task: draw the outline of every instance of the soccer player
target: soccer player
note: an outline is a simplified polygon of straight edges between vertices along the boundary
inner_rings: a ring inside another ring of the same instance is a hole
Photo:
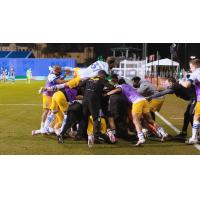
[[[63,77],[61,77],[62,69],[59,65],[55,65],[52,70],[49,74],[47,78],[46,87],[50,87],[67,82],[68,81],[64,80],[68,73],[68,72],[65,73]],[[43,129],[44,127],[44,123],[49,112],[52,100],[52,97],[54,93],[54,91],[44,91],[42,95],[43,97],[43,111],[41,119],[41,128],[39,129]]]
[[[141,80],[141,78],[136,76],[132,79],[133,83],[133,87],[136,88],[137,88],[137,92],[143,96],[146,97],[153,95],[158,93],[158,90],[147,80]],[[149,103],[149,106],[152,117],[155,122],[155,113],[156,111],[159,112],[164,102],[164,98],[162,97],[155,97],[154,99],[153,97]]]
[[[30,67],[28,70],[27,68],[26,74],[27,78],[27,82],[29,85],[32,78],[32,71]]]
[[[92,64],[86,68],[78,68],[70,69],[73,73],[74,71],[74,75],[80,77],[81,79],[85,79],[97,76],[98,72],[102,70],[104,70],[107,74],[111,74],[112,67],[113,68],[114,68],[116,63],[115,62],[115,58],[113,57],[108,57],[106,61],[107,62],[101,61],[97,61]]]
[[[14,84],[15,80],[15,72],[14,67],[11,67],[10,70],[10,78],[13,84]]]
[[[183,86],[187,88],[191,87],[192,85],[192,83],[195,87],[196,95],[197,99],[197,103],[196,103],[194,116],[192,130],[192,137],[190,138],[189,139],[188,143],[190,144],[194,144],[198,143],[198,132],[200,125],[200,59],[194,59],[189,62],[190,68],[190,69],[192,73],[189,78],[188,80],[181,80],[180,83]]]
[[[80,86],[85,86],[85,90],[83,100],[83,118],[80,123],[78,132],[79,136],[85,135],[83,134],[87,132],[88,118],[91,114],[93,119],[94,124],[93,129],[93,134],[89,135],[88,138],[88,145],[89,147],[93,146],[94,142],[99,142],[98,139],[100,132],[100,122],[102,111],[102,96],[104,87],[111,89],[115,88],[105,79],[107,75],[105,71],[101,69],[98,73],[98,76],[86,80],[82,82]]]
[[[141,119],[143,117],[145,118],[147,122],[151,124],[156,129],[158,136],[162,138],[161,141],[162,141],[168,136],[163,129],[163,128],[158,125],[152,118],[150,114],[150,111],[148,103],[146,99],[138,93],[136,89],[135,89],[131,86],[127,84],[126,83],[124,79],[120,79],[119,82],[120,85],[115,89],[107,93],[106,95],[111,95],[113,94],[122,92],[122,93],[126,98],[128,102],[132,104],[132,114],[133,122],[136,128],[138,139],[139,139],[136,145],[137,146],[141,145],[141,144],[145,143],[144,133],[142,132]]]
[[[193,84],[191,87],[192,88],[186,88],[179,84],[175,78],[174,77],[170,77],[169,79],[168,77],[167,83],[169,86],[167,89],[153,95],[146,99],[150,100],[153,98],[155,98],[163,96],[169,94],[174,94],[178,97],[187,101],[189,101],[188,105],[184,114],[184,121],[183,125],[182,130],[178,136],[177,134],[177,138],[186,138],[187,136],[187,129],[190,122],[193,127],[193,117],[194,117],[193,113],[196,103],[196,97],[195,88]]]

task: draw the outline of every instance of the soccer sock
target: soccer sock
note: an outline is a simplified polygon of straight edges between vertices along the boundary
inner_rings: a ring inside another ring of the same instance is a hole
[[[40,129],[44,128],[44,122],[41,122],[41,128]]]
[[[52,122],[53,122],[55,118],[55,114],[54,113],[50,113],[47,117],[47,118],[44,124],[44,129],[47,130],[48,130],[48,128]]]
[[[67,117],[66,113],[65,115],[64,113],[64,118],[62,123],[61,130],[62,131],[66,123]]]
[[[200,126],[200,123],[198,121],[194,121],[192,129],[192,137],[193,139],[197,139],[198,134],[198,130]]]
[[[139,139],[142,138],[144,138],[144,133],[142,132],[138,132],[137,134]]]
[[[158,127],[157,132],[157,133],[159,137],[166,136],[167,134],[162,127]]]

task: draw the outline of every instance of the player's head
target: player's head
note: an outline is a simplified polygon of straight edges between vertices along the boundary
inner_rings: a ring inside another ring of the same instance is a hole
[[[140,82],[141,78],[137,76],[136,76],[132,78],[133,86],[135,88],[139,88],[140,86]]]
[[[111,82],[114,83],[118,83],[118,74],[112,74],[111,77]]]
[[[111,69],[115,67],[115,58],[113,57],[107,57],[106,62],[108,63],[109,67],[109,69]]]
[[[192,61],[191,59],[189,63],[191,72],[193,72],[198,68],[200,67],[200,59],[192,59]]]
[[[62,68],[58,65],[54,65],[53,68],[53,73],[58,76],[61,75],[62,71]]]
[[[107,75],[106,71],[102,70],[101,69],[98,73],[98,76],[101,78],[105,79],[107,76]]]
[[[120,78],[118,82],[119,85],[126,84],[126,83],[125,79],[121,78]]]

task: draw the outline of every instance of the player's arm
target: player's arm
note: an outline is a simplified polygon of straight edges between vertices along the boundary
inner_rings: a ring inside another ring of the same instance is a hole
[[[191,86],[193,82],[193,81],[194,80],[190,79],[185,81],[181,80],[179,83],[179,84],[186,88],[192,87]]]
[[[145,84],[141,84],[139,88],[137,90],[138,93],[142,95],[145,93],[148,88],[148,86],[145,82]]]
[[[103,78],[102,82],[103,86],[104,86],[105,90],[110,91],[108,90],[113,90],[115,87],[111,84],[110,84],[108,80],[104,80]]]
[[[114,94],[119,93],[123,90],[119,87],[115,89],[110,91],[111,92],[106,93],[105,96],[113,95]]]
[[[169,94],[174,94],[174,90],[172,89],[168,89],[164,90],[160,92],[150,96],[151,97],[146,98],[149,100],[153,99],[151,98],[156,98]]]

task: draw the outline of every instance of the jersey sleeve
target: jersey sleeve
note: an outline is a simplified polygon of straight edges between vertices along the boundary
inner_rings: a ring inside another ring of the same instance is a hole
[[[59,78],[60,77],[58,77],[54,74],[49,74],[48,77],[48,81],[55,84],[56,82]]]
[[[197,73],[195,72],[197,71],[193,72],[190,76],[188,80],[189,81],[192,83],[194,83],[197,78]]]

